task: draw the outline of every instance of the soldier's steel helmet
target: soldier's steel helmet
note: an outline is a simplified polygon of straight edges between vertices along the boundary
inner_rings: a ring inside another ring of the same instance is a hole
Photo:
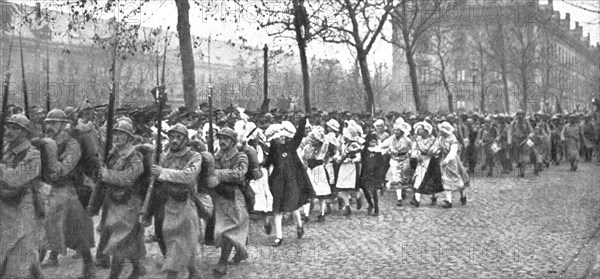
[[[59,109],[54,109],[49,112],[48,113],[44,121],[45,122],[65,122],[65,123],[69,122],[65,113],[65,112]]]
[[[187,128],[182,124],[178,123],[174,125],[168,130],[167,134],[170,134],[174,132],[182,134],[186,136],[187,137],[189,137],[189,134]]]
[[[227,137],[231,138],[234,142],[237,142],[237,134],[233,129],[229,128],[223,128],[217,133],[217,137]]]
[[[31,133],[31,123],[27,118],[27,117],[23,115],[17,114],[18,115],[13,115],[9,118],[7,119],[5,123],[8,124],[13,124],[18,126],[22,129],[28,133]]]
[[[118,121],[116,125],[114,126],[113,131],[118,131],[123,132],[127,134],[132,137],[134,137],[134,130],[132,125],[126,121]]]

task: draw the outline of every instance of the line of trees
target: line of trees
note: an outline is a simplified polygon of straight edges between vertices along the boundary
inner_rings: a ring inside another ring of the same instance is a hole
[[[522,84],[518,98],[522,109],[527,109],[532,93],[529,84],[539,81],[538,69],[542,69],[541,77],[543,92],[548,92],[552,82],[551,73],[559,68],[564,69],[570,67],[560,63],[547,52],[540,52],[546,42],[545,27],[550,21],[551,13],[536,17],[534,22],[518,19],[493,23],[467,22],[462,25],[454,26],[443,16],[456,11],[460,12],[468,2],[459,0],[365,0],[361,1],[341,0],[326,1],[282,0],[275,4],[271,1],[234,0],[242,9],[256,16],[256,24],[279,42],[292,41],[299,60],[302,83],[302,101],[304,110],[309,111],[315,101],[315,95],[311,90],[311,78],[321,81],[325,78],[315,70],[335,72],[336,81],[327,84],[337,84],[346,79],[360,90],[350,88],[348,96],[363,101],[363,111],[374,112],[385,98],[382,93],[391,90],[380,65],[373,64],[370,60],[375,44],[388,43],[402,50],[410,79],[410,87],[415,110],[421,112],[427,109],[422,94],[418,68],[424,63],[430,66],[435,74],[432,82],[440,83],[446,94],[448,111],[453,112],[458,91],[449,84],[457,77],[453,71],[458,67],[476,69],[473,75],[474,82],[479,84],[479,110],[487,110],[486,83],[494,82],[502,84],[504,100],[504,111],[510,112],[510,83]],[[117,20],[113,20],[112,32],[108,32],[106,26],[98,26],[97,15],[119,10],[120,1],[110,0],[101,5],[93,1],[78,0],[68,2],[48,3],[48,7],[68,5],[71,12],[69,27],[64,34],[70,36],[79,32],[91,23],[95,26],[92,38],[95,44],[108,48],[117,41],[122,60],[141,52],[148,53],[157,52],[161,39],[157,35],[145,38],[139,34],[142,29],[139,24],[128,24],[128,18],[151,12],[145,6],[148,0],[138,2],[139,7],[130,9]],[[198,106],[193,49],[197,44],[190,31],[190,9],[208,9],[199,1],[175,0],[177,15],[176,37],[179,41],[183,94],[186,106],[194,109]],[[356,61],[347,78],[341,78],[344,73],[336,59],[316,61],[308,46],[312,43],[346,45]],[[271,71],[265,61],[270,64],[269,59],[253,62],[252,76],[264,78]],[[48,21],[40,11],[30,23]],[[252,24],[238,21],[240,29],[253,28]],[[263,104],[268,104],[268,96],[264,95]],[[245,43],[247,38],[239,37]]]

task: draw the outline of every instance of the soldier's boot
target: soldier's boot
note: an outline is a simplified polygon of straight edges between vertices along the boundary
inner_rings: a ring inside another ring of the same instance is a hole
[[[227,262],[226,262],[219,260],[216,267],[213,269],[213,273],[220,276],[228,274],[227,273]]]
[[[178,272],[174,271],[166,271],[166,273],[165,278],[168,279],[177,279],[178,277]]]
[[[519,173],[519,177],[521,177],[521,178],[525,177],[525,168],[524,164],[520,163],[518,165]]]
[[[124,264],[123,261],[116,261],[114,257],[110,269],[110,273],[108,278],[111,279],[118,279],[120,274],[121,274],[123,267]]]
[[[216,267],[213,269],[213,273],[220,276],[228,274],[227,273],[227,263],[229,259],[229,257],[233,248],[233,245],[228,241],[224,241],[224,242],[221,248],[221,255],[218,262]]]
[[[111,268],[110,257],[106,255],[102,255],[102,256],[96,258],[95,266],[105,269]]]
[[[42,268],[54,267],[58,267],[59,266],[58,259],[58,253],[53,251],[51,251],[47,261],[42,264]]]
[[[188,279],[200,279],[201,277],[201,273],[199,269],[194,265],[190,267],[188,267]]]
[[[236,249],[236,253],[234,255],[233,259],[232,259],[235,264],[239,264],[242,261],[248,259],[248,254],[247,252],[243,253]]]
[[[143,268],[143,267],[141,264],[139,259],[130,259],[132,266],[132,270],[130,274],[127,278],[130,279],[137,279],[144,275]]]
[[[30,278],[37,279],[44,279],[43,272],[42,274],[40,263],[38,262],[36,262],[32,264],[29,269],[30,277]]]
[[[40,263],[43,262],[47,253],[47,250],[45,249],[39,249],[39,261]]]
[[[81,252],[83,260],[83,267],[82,276],[78,278],[85,279],[95,279],[96,277],[95,265],[93,259],[91,252],[89,248],[85,249],[82,249]]]

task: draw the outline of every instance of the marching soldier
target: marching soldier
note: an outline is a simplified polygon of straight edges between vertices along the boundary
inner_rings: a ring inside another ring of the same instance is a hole
[[[493,150],[492,146],[494,143],[498,135],[498,131],[496,127],[491,125],[491,119],[488,115],[488,117],[484,118],[484,123],[478,135],[477,144],[484,149],[485,159],[484,166],[487,171],[487,176],[489,177],[493,176],[494,163],[494,159],[495,153],[499,150]]]
[[[582,143],[583,155],[585,162],[591,162],[596,140],[597,135],[596,128],[593,122],[590,114],[586,114],[585,117],[584,123],[582,123],[582,137],[583,141]]]
[[[571,165],[571,171],[576,171],[578,162],[580,145],[581,141],[582,131],[580,126],[576,115],[572,114],[569,118],[570,122],[565,125],[562,130],[561,135],[561,141],[565,142],[566,148],[566,156]]]
[[[168,134],[169,140],[168,151],[161,156],[160,165],[153,165],[151,172],[166,195],[166,200],[163,205],[155,220],[155,227],[160,222],[161,229],[159,239],[165,249],[165,258],[161,271],[166,273],[166,278],[174,278],[188,270],[190,279],[200,277],[199,271],[195,266],[200,229],[199,220],[196,209],[191,198],[196,192],[197,178],[201,170],[202,156],[188,147],[189,136],[187,128],[179,123],[169,129]]]
[[[215,171],[219,184],[215,189],[214,201],[215,209],[215,226],[214,237],[216,246],[221,248],[221,255],[217,267],[212,271],[219,275],[225,275],[227,272],[227,263],[232,249],[235,248],[236,252],[233,260],[238,263],[248,257],[246,246],[249,230],[249,217],[244,198],[241,191],[241,187],[250,187],[244,185],[246,172],[248,171],[248,157],[244,152],[238,151],[236,145],[238,137],[237,133],[228,127],[220,130],[217,136],[219,139],[219,150],[215,155]]]
[[[52,141],[52,146],[49,150],[50,156],[47,163],[48,175],[48,183],[53,187],[49,197],[51,206],[48,213],[45,227],[46,231],[45,246],[44,248],[51,251],[49,259],[43,266],[58,266],[58,254],[66,255],[66,248],[73,249],[83,256],[83,278],[95,278],[95,268],[90,250],[94,245],[94,235],[92,219],[87,214],[78,198],[74,181],[74,170],[81,156],[80,144],[66,132],[69,121],[63,110],[55,109],[48,113],[44,122],[46,134]],[[46,250],[42,250],[42,260]]]
[[[477,163],[478,157],[478,147],[476,143],[478,137],[479,131],[478,127],[475,124],[472,118],[468,118],[466,122],[466,129],[463,134],[465,136],[464,141],[465,145],[465,149],[464,156],[468,165],[468,172],[470,175],[474,175],[475,167]]]
[[[533,129],[530,123],[525,119],[525,115],[524,111],[520,110],[516,113],[515,120],[512,121],[508,128],[508,144],[511,148],[512,159],[513,157],[518,164],[519,172],[519,176],[524,178],[524,170],[527,160],[530,158],[529,155],[531,151],[530,147],[526,143],[529,137],[533,136]]]
[[[40,152],[30,144],[29,138],[32,133],[30,127],[31,123],[24,115],[12,115],[6,122],[4,139],[7,144],[3,149],[3,157],[0,166],[0,238],[2,242],[0,249],[0,278],[42,278],[37,257],[39,238],[38,231],[40,231],[40,218],[36,211],[36,202],[34,193],[35,181],[41,173],[41,159]]]
[[[131,274],[128,278],[139,278],[141,272],[140,259],[146,252],[143,240],[144,230],[138,221],[138,217],[143,197],[140,196],[139,185],[136,185],[137,179],[144,171],[142,156],[135,148],[132,143],[134,139],[134,130],[131,124],[120,120],[113,129],[113,148],[109,154],[107,166],[100,169],[100,182],[105,183],[107,187],[107,197],[104,201],[105,205],[104,209],[107,213],[102,232],[107,235],[108,241],[102,253],[110,255],[112,259],[110,278],[118,278],[122,270],[124,261],[129,259],[133,267]]]
[[[560,135],[562,131],[563,126],[560,119],[557,114],[551,117],[549,125],[551,132],[550,145],[551,143],[550,155],[550,159],[557,165],[559,165],[563,155],[561,142]]]

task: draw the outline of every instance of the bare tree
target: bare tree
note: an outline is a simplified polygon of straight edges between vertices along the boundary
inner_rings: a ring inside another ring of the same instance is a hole
[[[180,56],[182,66],[183,86],[185,106],[189,109],[195,110],[197,107],[196,89],[195,78],[195,70],[194,59],[190,29],[189,12],[190,6],[188,0],[175,0],[177,8],[178,15],[177,28],[179,40]]]
[[[307,54],[307,44],[315,37],[322,33],[322,28],[327,28],[326,24],[321,23],[322,18],[319,17],[327,6],[327,2],[322,1],[288,0],[280,2],[272,2],[261,0],[260,5],[252,2],[254,8],[260,19],[260,27],[265,29],[269,35],[278,38],[290,39],[294,40],[297,46],[301,65],[304,108],[307,113],[311,109],[310,86],[310,77]],[[248,2],[248,0],[236,0],[237,4]],[[250,5],[242,5],[243,8]]]
[[[450,87],[446,73],[447,64],[448,56],[452,54],[452,46],[450,40],[451,34],[451,29],[444,27],[438,22],[433,29],[433,35],[435,46],[436,57],[439,63],[439,67],[434,67],[439,73],[442,84],[447,94],[448,110],[451,114],[454,110],[453,104],[454,102],[453,94]]]
[[[368,0],[360,1],[338,0],[333,1],[336,22],[326,25],[330,28],[325,28],[322,37],[325,42],[344,44],[352,46],[355,52],[366,96],[366,111],[374,113],[374,97],[368,60],[368,56],[374,44],[380,36],[383,28],[388,19],[393,7],[393,0]]]
[[[455,5],[446,0],[400,0],[393,8],[391,12],[391,21],[394,32],[399,31],[401,40],[387,40],[392,44],[400,48],[404,51],[408,65],[412,91],[415,104],[415,109],[420,112],[423,109],[419,89],[417,69],[417,65],[415,61],[416,47],[420,39],[435,23],[437,14],[446,6]]]
[[[498,23],[490,27],[488,25],[487,29],[489,49],[488,55],[495,65],[502,82],[504,101],[504,110],[506,113],[510,113],[510,100],[508,79],[509,71],[510,71],[507,36],[507,33],[502,23]]]

